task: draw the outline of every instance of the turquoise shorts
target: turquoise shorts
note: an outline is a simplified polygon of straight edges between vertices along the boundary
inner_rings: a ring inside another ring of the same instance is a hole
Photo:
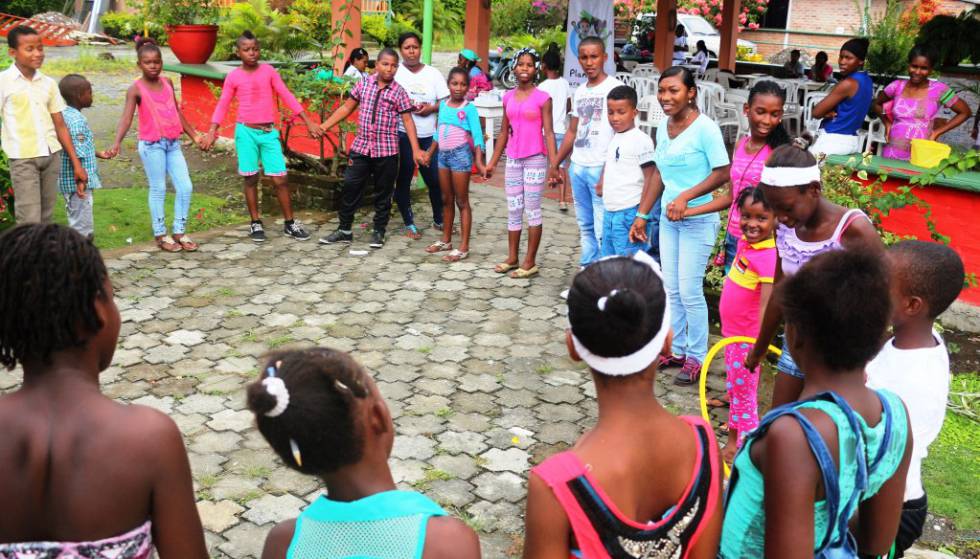
[[[278,129],[274,128],[267,131],[250,127],[237,122],[234,135],[237,154],[239,175],[250,176],[258,174],[260,163],[262,170],[266,176],[285,176],[287,172]]]

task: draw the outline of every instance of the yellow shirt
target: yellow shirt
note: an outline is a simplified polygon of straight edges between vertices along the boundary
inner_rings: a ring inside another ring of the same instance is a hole
[[[22,74],[14,63],[8,69],[0,73],[0,117],[2,121],[0,128],[0,144],[10,159],[42,157],[58,152],[62,149],[56,134],[52,114],[62,112],[66,106],[54,80],[37,70],[30,80]]]

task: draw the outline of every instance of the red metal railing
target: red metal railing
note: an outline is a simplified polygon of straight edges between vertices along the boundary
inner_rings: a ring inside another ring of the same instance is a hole
[[[3,13],[0,13],[0,37],[5,37],[11,28],[21,25],[27,25],[36,30],[42,39],[42,43],[47,46],[71,46],[78,43],[69,36],[74,30],[70,27],[12,15]]]

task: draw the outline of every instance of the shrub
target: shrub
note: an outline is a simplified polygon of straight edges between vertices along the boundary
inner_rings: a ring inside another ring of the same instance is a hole
[[[884,13],[877,20],[871,21],[868,13],[865,14],[867,31],[867,37],[870,41],[866,61],[867,70],[887,77],[892,77],[906,73],[908,52],[914,45],[918,31],[918,21],[911,13],[905,13],[902,4],[895,0],[888,0]]]
[[[532,17],[533,6],[529,0],[493,0],[491,12],[491,36],[504,36],[521,34],[530,32],[527,23]]]
[[[9,168],[9,162],[5,152],[0,149],[0,228],[5,224],[11,224],[14,220],[14,196]]]
[[[384,47],[392,47],[396,46],[398,36],[405,32],[411,31],[421,35],[420,31],[407,19],[400,15],[396,15],[389,24],[383,16],[377,15],[362,16],[362,33],[367,34]]]
[[[437,35],[460,33],[463,29],[463,17],[450,9],[442,2],[433,2],[433,32]],[[400,3],[398,14],[403,16],[416,29],[421,29],[423,25],[423,10],[424,0],[407,0]]]
[[[969,11],[962,12],[959,16],[945,15],[937,15],[923,25],[915,41],[916,45],[923,45],[935,50],[939,56],[939,66],[955,66],[968,59],[975,64],[980,64],[980,8],[975,8]]]
[[[297,20],[297,24],[315,41],[320,44],[324,44],[329,40],[331,32],[332,12],[330,3],[317,0],[294,0],[289,9],[289,13]]]
[[[719,29],[722,24],[722,0],[680,0],[679,5],[679,12],[700,16]],[[740,4],[739,23],[739,29],[758,29],[760,22],[768,9],[768,0],[743,0]]]
[[[61,12],[65,6],[63,0],[9,0],[4,2],[0,2],[0,12],[8,13],[12,15],[27,17],[41,13],[52,11]]]
[[[291,58],[301,51],[310,48],[312,44],[311,38],[299,24],[299,18],[270,9],[268,0],[252,0],[234,4],[224,12],[219,24],[219,34],[214,59],[223,60],[235,59],[234,49],[237,38],[246,30],[251,30],[259,40],[262,47],[264,57],[270,59]]]
[[[152,20],[158,22],[164,26],[190,24],[217,24],[220,16],[220,10],[215,0],[148,0],[146,14],[152,14]]]

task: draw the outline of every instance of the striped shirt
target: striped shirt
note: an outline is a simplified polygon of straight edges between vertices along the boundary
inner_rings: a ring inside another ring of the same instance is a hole
[[[31,80],[22,75],[16,64],[12,64],[8,69],[0,73],[0,117],[2,121],[0,128],[0,143],[9,158],[14,159],[42,157],[58,152],[62,149],[56,134],[52,114],[62,112],[66,106],[54,80],[37,70]]]
[[[86,186],[86,190],[96,189],[101,187],[96,160],[93,133],[86,118],[79,110],[72,107],[66,107],[62,114],[65,120],[66,126],[71,136],[74,148],[82,166],[88,175],[88,182]],[[61,172],[58,183],[61,194],[69,195],[75,193],[76,189],[74,170],[70,159],[67,154],[63,152],[62,157]]]

